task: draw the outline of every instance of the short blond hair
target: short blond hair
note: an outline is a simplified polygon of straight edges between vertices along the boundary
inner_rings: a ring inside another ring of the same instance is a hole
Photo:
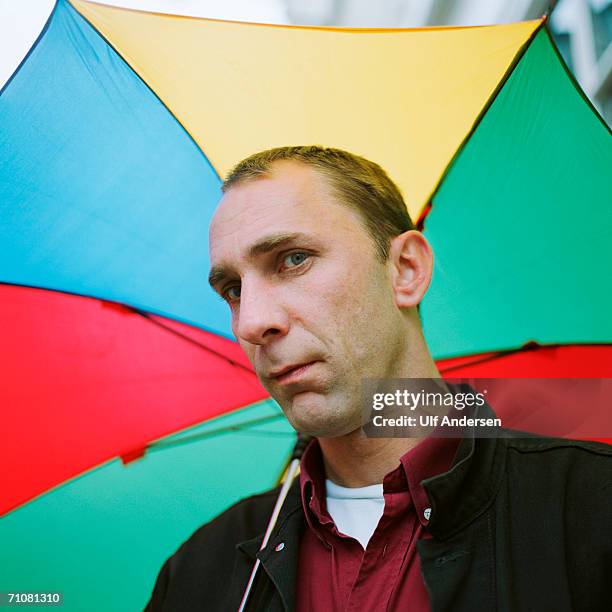
[[[246,182],[270,174],[274,163],[283,160],[294,160],[314,168],[328,179],[340,202],[357,211],[363,220],[367,231],[374,243],[377,254],[383,263],[388,259],[391,238],[415,228],[401,194],[398,188],[379,165],[366,159],[343,150],[312,145],[313,146],[289,146],[270,149],[251,155],[237,164],[228,175],[222,186],[223,193],[239,183]]]

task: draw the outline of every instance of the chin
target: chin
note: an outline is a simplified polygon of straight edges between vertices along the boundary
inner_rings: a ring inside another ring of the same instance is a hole
[[[326,397],[315,393],[302,393],[295,396],[289,408],[285,410],[287,418],[296,431],[319,438],[341,437],[359,428],[361,424],[359,419],[355,425],[355,419],[328,401]]]

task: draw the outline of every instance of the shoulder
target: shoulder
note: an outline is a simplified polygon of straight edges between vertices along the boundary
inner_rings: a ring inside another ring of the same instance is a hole
[[[164,563],[157,577],[150,600],[146,608],[147,612],[171,610],[176,611],[200,608],[203,601],[209,603],[209,609],[220,609],[236,562],[236,548],[238,543],[258,537],[264,532],[278,494],[278,488],[244,499],[234,504],[216,517],[194,531]]]
[[[566,499],[580,500],[584,503],[600,501],[603,507],[608,505],[608,501],[612,493],[612,445],[590,441],[583,441],[550,437],[541,437],[530,434],[508,431],[500,441],[505,449],[505,471],[508,478],[525,488],[549,492],[549,496],[563,491]]]
[[[510,430],[504,430],[503,435],[500,439],[508,454],[529,456],[540,455],[550,461],[559,461],[568,463],[577,462],[589,462],[598,463],[610,470],[612,457],[612,445],[600,442],[541,436],[525,432]]]
[[[210,555],[219,549],[227,550],[228,546],[232,551],[237,543],[256,537],[264,531],[280,489],[276,488],[262,493],[245,498],[234,504],[210,521],[197,529],[177,550],[173,556],[177,559],[203,553]]]

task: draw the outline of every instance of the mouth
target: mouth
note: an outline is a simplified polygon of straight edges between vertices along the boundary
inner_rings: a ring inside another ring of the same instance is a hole
[[[315,363],[318,363],[315,361],[314,361],[294,366],[290,366],[281,370],[280,372],[271,376],[277,383],[282,385],[296,382],[306,375]]]

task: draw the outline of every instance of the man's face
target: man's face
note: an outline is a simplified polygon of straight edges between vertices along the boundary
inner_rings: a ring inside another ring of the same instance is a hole
[[[361,426],[361,382],[364,377],[386,377],[394,375],[394,369],[405,346],[401,312],[394,303],[389,265],[377,259],[374,246],[358,213],[338,202],[325,178],[315,170],[299,162],[283,161],[275,164],[271,175],[234,186],[223,197],[210,227],[210,253],[214,288],[228,301],[231,311],[233,332],[248,356],[265,388],[280,405],[296,430],[321,437],[345,435]]]

